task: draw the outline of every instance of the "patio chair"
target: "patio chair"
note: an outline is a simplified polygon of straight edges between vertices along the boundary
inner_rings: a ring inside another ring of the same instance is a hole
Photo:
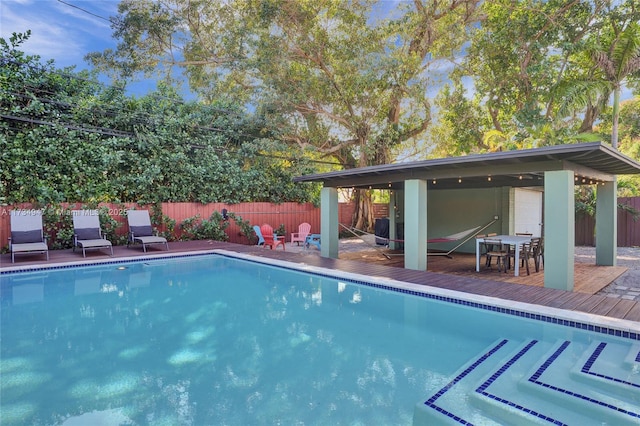
[[[507,245],[504,245],[500,239],[485,238],[484,242],[487,247],[487,261],[486,263],[489,268],[491,268],[491,261],[495,257],[499,273],[503,268],[505,273],[507,272],[509,264],[509,251]]]
[[[263,224],[260,228],[260,230],[264,239],[264,247],[268,246],[272,249],[278,248],[278,245],[282,245],[283,250],[285,250],[285,244],[284,239],[280,240],[275,234],[274,236],[273,228],[267,224]]]
[[[539,237],[536,245],[532,247],[532,253],[536,272],[539,272],[541,266],[544,266],[544,241],[543,237]]]
[[[129,248],[130,244],[135,243],[141,243],[143,247],[143,251],[146,253],[148,245],[159,244],[164,244],[168,252],[169,248],[166,238],[155,235],[152,227],[148,210],[127,210],[127,218],[129,229],[127,247]]]
[[[527,275],[530,275],[530,268],[529,261],[533,259],[535,264],[535,253],[539,246],[540,238],[532,238],[530,243],[523,244],[520,249],[519,256],[521,267],[526,267]],[[511,258],[515,259],[515,252],[513,249],[509,249],[509,264],[510,266]],[[530,236],[530,234],[515,234],[517,235]],[[536,272],[540,271],[536,266]]]
[[[265,241],[260,229],[260,226],[256,225],[254,225],[253,228],[256,235],[258,239],[257,244],[259,246],[264,245]]]
[[[12,264],[15,262],[15,254],[20,253],[39,253],[46,254],[46,259],[49,261],[47,240],[43,233],[42,211],[38,210],[10,210],[10,219],[11,235],[9,239],[9,249],[11,253]]]
[[[305,247],[309,249],[310,245],[315,245],[319,251],[321,248],[321,234],[308,234],[305,240]]]
[[[301,241],[303,244],[306,240],[307,235],[309,234],[311,229],[311,225],[309,223],[303,222],[305,223],[300,224],[298,228],[298,232],[292,233],[291,236],[291,243],[296,242],[299,247]]]
[[[487,254],[493,249],[493,246],[487,245],[486,240],[485,242],[486,238],[492,239],[490,238],[497,236],[497,233],[488,233],[487,235],[482,237],[484,242],[481,242],[481,247],[484,247],[484,253],[486,258],[486,262],[485,263],[487,267],[490,267],[491,261],[491,256]]]
[[[73,210],[72,215],[74,231],[73,240],[73,252],[78,247],[82,248],[83,257],[86,257],[86,249],[102,249],[109,248],[111,257],[113,253],[112,243],[103,236],[100,226],[99,215],[98,210]]]

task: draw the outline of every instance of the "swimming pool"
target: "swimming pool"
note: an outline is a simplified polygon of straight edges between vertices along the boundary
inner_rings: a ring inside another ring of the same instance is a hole
[[[334,272],[309,267],[310,274],[285,263],[215,254],[109,263],[79,267],[1,274],[0,421],[3,425],[43,424],[66,425],[99,423],[110,424],[198,425],[209,424],[502,424],[506,423],[605,424],[637,424],[640,420],[640,329],[636,323],[608,321],[602,326],[589,314],[566,320],[535,312],[520,303],[513,308],[493,306],[488,298],[466,299],[464,294],[391,282],[346,274],[337,279]]]

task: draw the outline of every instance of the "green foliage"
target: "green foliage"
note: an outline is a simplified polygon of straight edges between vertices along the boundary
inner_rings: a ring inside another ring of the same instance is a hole
[[[461,155],[477,152],[527,148],[594,140],[594,124],[612,112],[605,107],[612,93],[618,94],[622,78],[632,86],[640,79],[637,60],[640,11],[635,0],[581,2],[530,0],[496,0],[483,3],[482,8],[485,18],[470,34],[469,48],[466,55],[450,76],[454,86],[445,86],[436,101],[440,111],[440,122],[431,129],[430,139],[435,146],[433,155]],[[603,140],[615,139],[615,131],[609,135],[601,135]]]
[[[173,241],[175,238],[175,233],[174,233],[176,224],[175,220],[163,214],[162,207],[160,203],[156,203],[150,206],[150,219],[153,226],[154,224],[157,235],[161,236],[169,241]],[[160,233],[157,228],[163,228],[164,230]]]
[[[183,235],[182,239],[191,240],[203,240],[208,239],[218,241],[228,241],[228,236],[225,231],[229,225],[228,221],[225,220],[220,212],[214,211],[209,219],[200,219],[200,216],[198,215],[185,219],[180,225]]]
[[[55,69],[53,62],[42,65],[39,57],[25,55],[17,49],[29,36],[15,35],[8,42],[0,38],[0,79],[3,83],[0,93],[0,113],[9,118],[0,121],[0,196],[6,203],[25,202],[55,203],[66,202],[137,202],[142,204],[166,202],[219,202],[234,203],[256,201],[284,202],[289,201],[306,202],[314,197],[315,186],[293,184],[292,177],[310,171],[308,163],[294,154],[284,145],[275,143],[259,118],[246,114],[239,106],[224,99],[209,97],[208,103],[186,102],[170,86],[160,85],[157,91],[137,99],[126,96],[120,87],[103,87],[91,73]],[[155,225],[164,227],[169,233],[174,224],[158,218]]]
[[[74,230],[71,209],[67,207],[65,208],[58,204],[50,204],[42,207],[43,225],[43,230],[48,239],[49,249],[67,249],[73,247],[73,238]]]

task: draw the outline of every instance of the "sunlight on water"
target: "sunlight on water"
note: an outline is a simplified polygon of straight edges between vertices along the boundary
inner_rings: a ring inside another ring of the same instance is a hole
[[[118,354],[118,357],[123,359],[130,360],[140,356],[147,352],[149,348],[145,346],[138,346],[134,347],[128,348],[122,351]]]
[[[124,414],[122,409],[108,409],[110,410],[95,411],[68,418],[60,424],[62,426],[120,426],[133,425],[136,423]]]
[[[11,392],[26,392],[35,389],[52,378],[48,373],[42,373],[26,370],[24,371],[16,371],[9,373],[2,373],[0,388],[3,392],[11,390],[11,388],[16,388]]]
[[[190,349],[184,349],[174,354],[168,359],[168,363],[177,366],[192,363],[198,362],[204,359],[204,355],[200,352],[194,351]]]
[[[185,337],[186,343],[193,344],[198,343],[207,339],[215,332],[215,327],[205,328],[201,329],[188,333]]]
[[[28,419],[32,417],[36,412],[37,406],[33,403],[24,402],[20,403],[16,403],[2,404],[2,410],[0,413],[0,424],[13,424],[20,425],[28,424]]]
[[[138,374],[121,372],[100,380],[92,379],[84,379],[72,385],[68,391],[69,395],[78,400],[88,399],[93,400],[116,398],[134,392],[142,381]]]
[[[2,359],[2,362],[0,362],[0,374],[4,374],[15,370],[23,370],[29,368],[31,368],[29,359],[22,357],[16,357],[12,358]]]
[[[140,381],[140,376],[135,373],[126,373],[122,372],[114,375],[112,378],[108,379],[108,382],[100,387],[97,396],[104,398],[111,398],[121,396],[135,391]]]

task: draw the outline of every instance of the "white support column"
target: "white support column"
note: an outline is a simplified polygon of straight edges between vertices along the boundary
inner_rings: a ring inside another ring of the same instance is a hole
[[[338,205],[338,192],[336,188],[328,187],[321,188],[321,248],[320,253],[322,257],[334,258],[338,258],[339,245]]]
[[[544,172],[544,215],[545,219],[544,234],[544,287],[572,291],[574,286],[575,222],[574,179],[573,172],[568,170]]]
[[[615,179],[611,182],[606,182],[597,186],[596,213],[596,230],[595,234],[596,238],[596,265],[609,266],[616,266],[617,261],[617,182]]]
[[[414,179],[405,181],[405,209],[404,213],[405,221],[405,268],[410,269],[423,271],[427,270],[427,184],[425,180]]]

